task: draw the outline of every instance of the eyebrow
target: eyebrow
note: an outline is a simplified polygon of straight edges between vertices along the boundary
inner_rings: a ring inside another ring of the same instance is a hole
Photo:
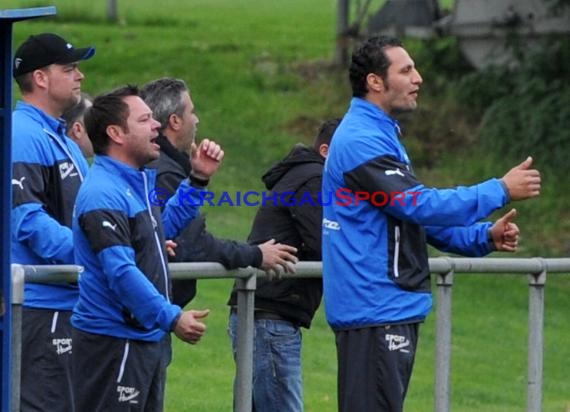
[[[407,71],[408,71],[415,68],[415,64],[413,62],[411,63],[404,64],[401,68],[400,66],[399,70],[400,72]]]
[[[152,112],[146,112],[146,111],[136,116],[136,120],[144,120],[149,117],[152,117]]]

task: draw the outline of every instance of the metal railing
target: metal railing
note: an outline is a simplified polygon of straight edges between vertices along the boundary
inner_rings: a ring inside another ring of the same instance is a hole
[[[450,399],[452,303],[452,287],[455,273],[493,273],[526,274],[529,279],[529,306],[527,412],[539,412],[542,408],[543,357],[544,327],[544,289],[547,273],[570,273],[570,258],[551,259],[535,258],[454,258],[442,257],[429,259],[430,270],[436,277],[436,314],[435,395],[434,410],[438,412],[448,412],[450,408]],[[253,268],[227,270],[219,263],[204,262],[200,263],[169,263],[170,273],[174,279],[236,278],[238,302],[238,320],[236,366],[236,384],[234,388],[234,407],[237,412],[250,412],[252,407],[252,400],[254,313],[254,297],[257,276],[265,276],[263,271]],[[13,357],[12,384],[12,411],[19,411],[19,389],[21,345],[21,316],[24,282],[67,282],[75,280],[83,268],[75,265],[46,266],[12,265],[13,299],[12,321],[13,328],[12,339]],[[283,276],[308,277],[321,277],[322,262],[299,262],[296,266],[296,274]]]

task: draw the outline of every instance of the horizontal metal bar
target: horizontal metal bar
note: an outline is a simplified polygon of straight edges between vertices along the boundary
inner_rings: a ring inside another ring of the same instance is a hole
[[[35,283],[72,282],[76,282],[79,274],[83,271],[83,267],[79,265],[22,265],[25,273],[25,281]]]
[[[446,257],[442,258],[429,258],[430,270],[434,273],[445,273],[452,270],[456,273],[494,273],[529,274],[539,274],[545,271],[552,273],[570,272],[570,258],[552,258],[548,259],[538,258],[453,258]]]
[[[172,278],[179,279],[212,278],[244,278],[258,273],[256,272],[265,273],[258,269],[250,267],[231,270],[227,270],[222,264],[211,262],[191,262],[186,263],[169,263],[169,270]]]
[[[554,273],[570,273],[570,258],[462,258],[438,257],[429,259],[429,263],[431,272],[441,274],[450,272],[461,273],[489,273],[494,274],[499,273],[522,274],[539,274],[543,272]],[[245,278],[254,274],[260,277],[266,276],[264,271],[251,267],[232,270],[226,270],[222,264],[211,262],[198,262],[194,263],[170,263],[169,267],[172,278],[179,279],[222,278]],[[76,281],[77,274],[82,273],[83,267],[76,265],[23,265],[26,281],[39,283],[54,282],[71,282]],[[283,278],[292,277],[304,278],[309,277],[321,277],[322,263],[305,261],[295,264],[296,274],[282,274]]]

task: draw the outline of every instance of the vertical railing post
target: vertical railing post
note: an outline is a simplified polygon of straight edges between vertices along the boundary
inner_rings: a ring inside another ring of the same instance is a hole
[[[12,322],[11,351],[11,403],[10,408],[12,412],[16,412],[20,411],[20,391],[21,369],[21,351],[22,329],[22,307],[24,300],[25,271],[23,265],[13,264],[11,266],[12,296],[11,316]]]
[[[435,366],[436,370],[435,383],[435,412],[449,412],[450,408],[450,384],[451,362],[452,302],[452,289],[454,273],[453,267],[449,272],[441,274],[437,274],[436,282],[437,286],[436,318],[436,349]]]
[[[256,270],[253,270],[250,276],[236,279],[237,301],[237,313],[238,321],[237,326],[236,371],[236,381],[234,385],[234,408],[235,412],[251,412],[252,408],[253,363],[254,319],[254,301],[256,285]]]
[[[528,375],[527,412],[538,412],[542,411],[542,394],[543,372],[544,329],[544,288],[546,281],[546,270],[543,261],[543,271],[537,274],[533,274],[529,275],[529,319],[528,342]]]

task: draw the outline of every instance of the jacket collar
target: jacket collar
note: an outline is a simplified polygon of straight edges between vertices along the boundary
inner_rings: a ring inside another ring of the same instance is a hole
[[[375,119],[381,123],[387,122],[392,125],[396,131],[398,136],[400,135],[400,127],[398,122],[387,114],[381,108],[374,104],[364,99],[356,97],[353,97],[351,101],[349,111],[356,110],[363,112],[367,115]]]
[[[93,167],[101,168],[106,170],[109,173],[116,176],[120,176],[130,184],[135,185],[140,184],[143,178],[142,174],[144,173],[147,177],[149,189],[153,189],[155,184],[156,174],[156,170],[147,168],[137,169],[127,164],[106,155],[94,155]]]
[[[66,124],[64,120],[60,118],[54,118],[35,106],[20,100],[16,105],[16,110],[19,110],[29,114],[33,118],[41,122],[42,126],[58,136],[61,136],[65,134]]]
[[[162,152],[166,155],[172,159],[182,167],[186,175],[190,175],[189,174],[191,170],[191,165],[189,157],[187,154],[179,150],[170,142],[166,136],[160,134],[157,139],[157,143],[160,147],[161,152]]]

